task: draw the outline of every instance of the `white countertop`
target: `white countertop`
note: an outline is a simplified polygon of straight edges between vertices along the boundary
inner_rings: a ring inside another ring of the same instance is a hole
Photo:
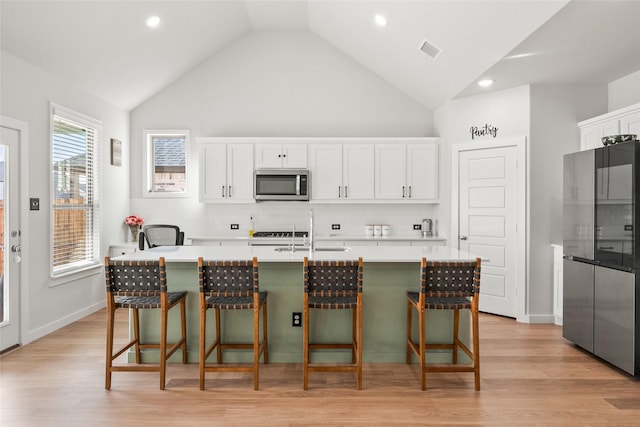
[[[315,241],[446,241],[446,237],[429,237],[423,238],[417,231],[416,234],[408,235],[371,236],[359,234],[335,234],[315,235]],[[186,237],[193,242],[220,241],[246,241],[254,243],[277,241],[289,242],[292,238],[254,238],[246,236],[220,236],[202,236]],[[302,242],[304,238],[296,238],[296,242]]]
[[[163,256],[166,262],[196,262],[201,255],[204,259],[231,260],[258,258],[261,262],[302,262],[305,256],[317,260],[350,260],[362,257],[364,262],[419,262],[422,257],[433,260],[450,260],[475,259],[475,255],[446,246],[353,246],[350,251],[317,251],[310,255],[309,250],[297,250],[293,252],[277,252],[274,247],[262,246],[163,246],[120,256],[113,259],[122,260],[156,260]],[[321,244],[316,247],[321,249]]]

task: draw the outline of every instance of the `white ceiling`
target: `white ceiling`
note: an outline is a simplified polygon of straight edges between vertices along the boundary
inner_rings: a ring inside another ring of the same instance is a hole
[[[211,56],[251,31],[279,30],[311,31],[428,108],[435,109],[451,98],[479,93],[474,82],[484,74],[497,80],[493,90],[531,83],[605,83],[640,69],[640,39],[634,32],[640,13],[640,1],[600,1],[530,0],[467,1],[405,0],[380,1],[366,0],[298,0],[102,1],[86,0],[64,1],[0,0],[2,49],[54,74],[122,108],[132,109]],[[443,50],[435,62],[418,49],[425,39]],[[143,25],[147,17],[155,14],[162,18],[161,26],[153,31]],[[372,17],[382,12],[389,22],[385,28],[375,27]],[[531,52],[537,55],[517,59],[508,59],[516,54]]]

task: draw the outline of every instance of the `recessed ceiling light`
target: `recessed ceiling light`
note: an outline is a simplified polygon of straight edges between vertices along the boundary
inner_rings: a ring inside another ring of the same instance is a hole
[[[376,14],[374,18],[375,23],[379,26],[382,27],[386,26],[387,24],[387,20],[384,16],[380,14]]]
[[[478,85],[482,87],[487,87],[491,86],[494,82],[493,80],[489,79],[483,79],[479,81],[478,80]]]
[[[146,25],[151,28],[155,28],[159,26],[160,22],[160,18],[157,16],[150,16],[146,21]]]

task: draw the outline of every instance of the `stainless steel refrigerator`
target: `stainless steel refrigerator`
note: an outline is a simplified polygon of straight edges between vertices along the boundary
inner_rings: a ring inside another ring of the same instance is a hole
[[[563,336],[577,345],[616,366],[633,375],[640,376],[640,338],[639,308],[640,294],[635,272],[640,267],[636,223],[636,218],[640,218],[636,201],[638,175],[636,170],[640,153],[640,142],[630,142],[622,144],[569,154],[564,157],[563,206]]]

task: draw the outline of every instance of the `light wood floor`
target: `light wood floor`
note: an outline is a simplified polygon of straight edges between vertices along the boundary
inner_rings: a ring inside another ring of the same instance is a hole
[[[207,390],[199,391],[197,380],[198,365],[171,364],[167,371],[168,383],[165,392],[158,389],[158,373],[128,372],[114,373],[111,391],[104,390],[105,311],[101,311],[0,358],[0,426],[119,426],[132,425],[317,426],[374,426],[455,424],[505,425],[640,425],[640,382],[583,352],[564,340],[559,326],[517,324],[514,320],[481,314],[481,392],[474,391],[472,374],[433,373],[427,377],[427,391],[420,392],[417,365],[393,364],[364,364],[363,391],[356,391],[354,374],[327,373],[310,375],[309,391],[302,391],[302,365],[278,364],[261,366],[260,391],[253,391],[251,376],[241,373],[207,374]],[[122,315],[118,320],[120,330],[126,329]]]

